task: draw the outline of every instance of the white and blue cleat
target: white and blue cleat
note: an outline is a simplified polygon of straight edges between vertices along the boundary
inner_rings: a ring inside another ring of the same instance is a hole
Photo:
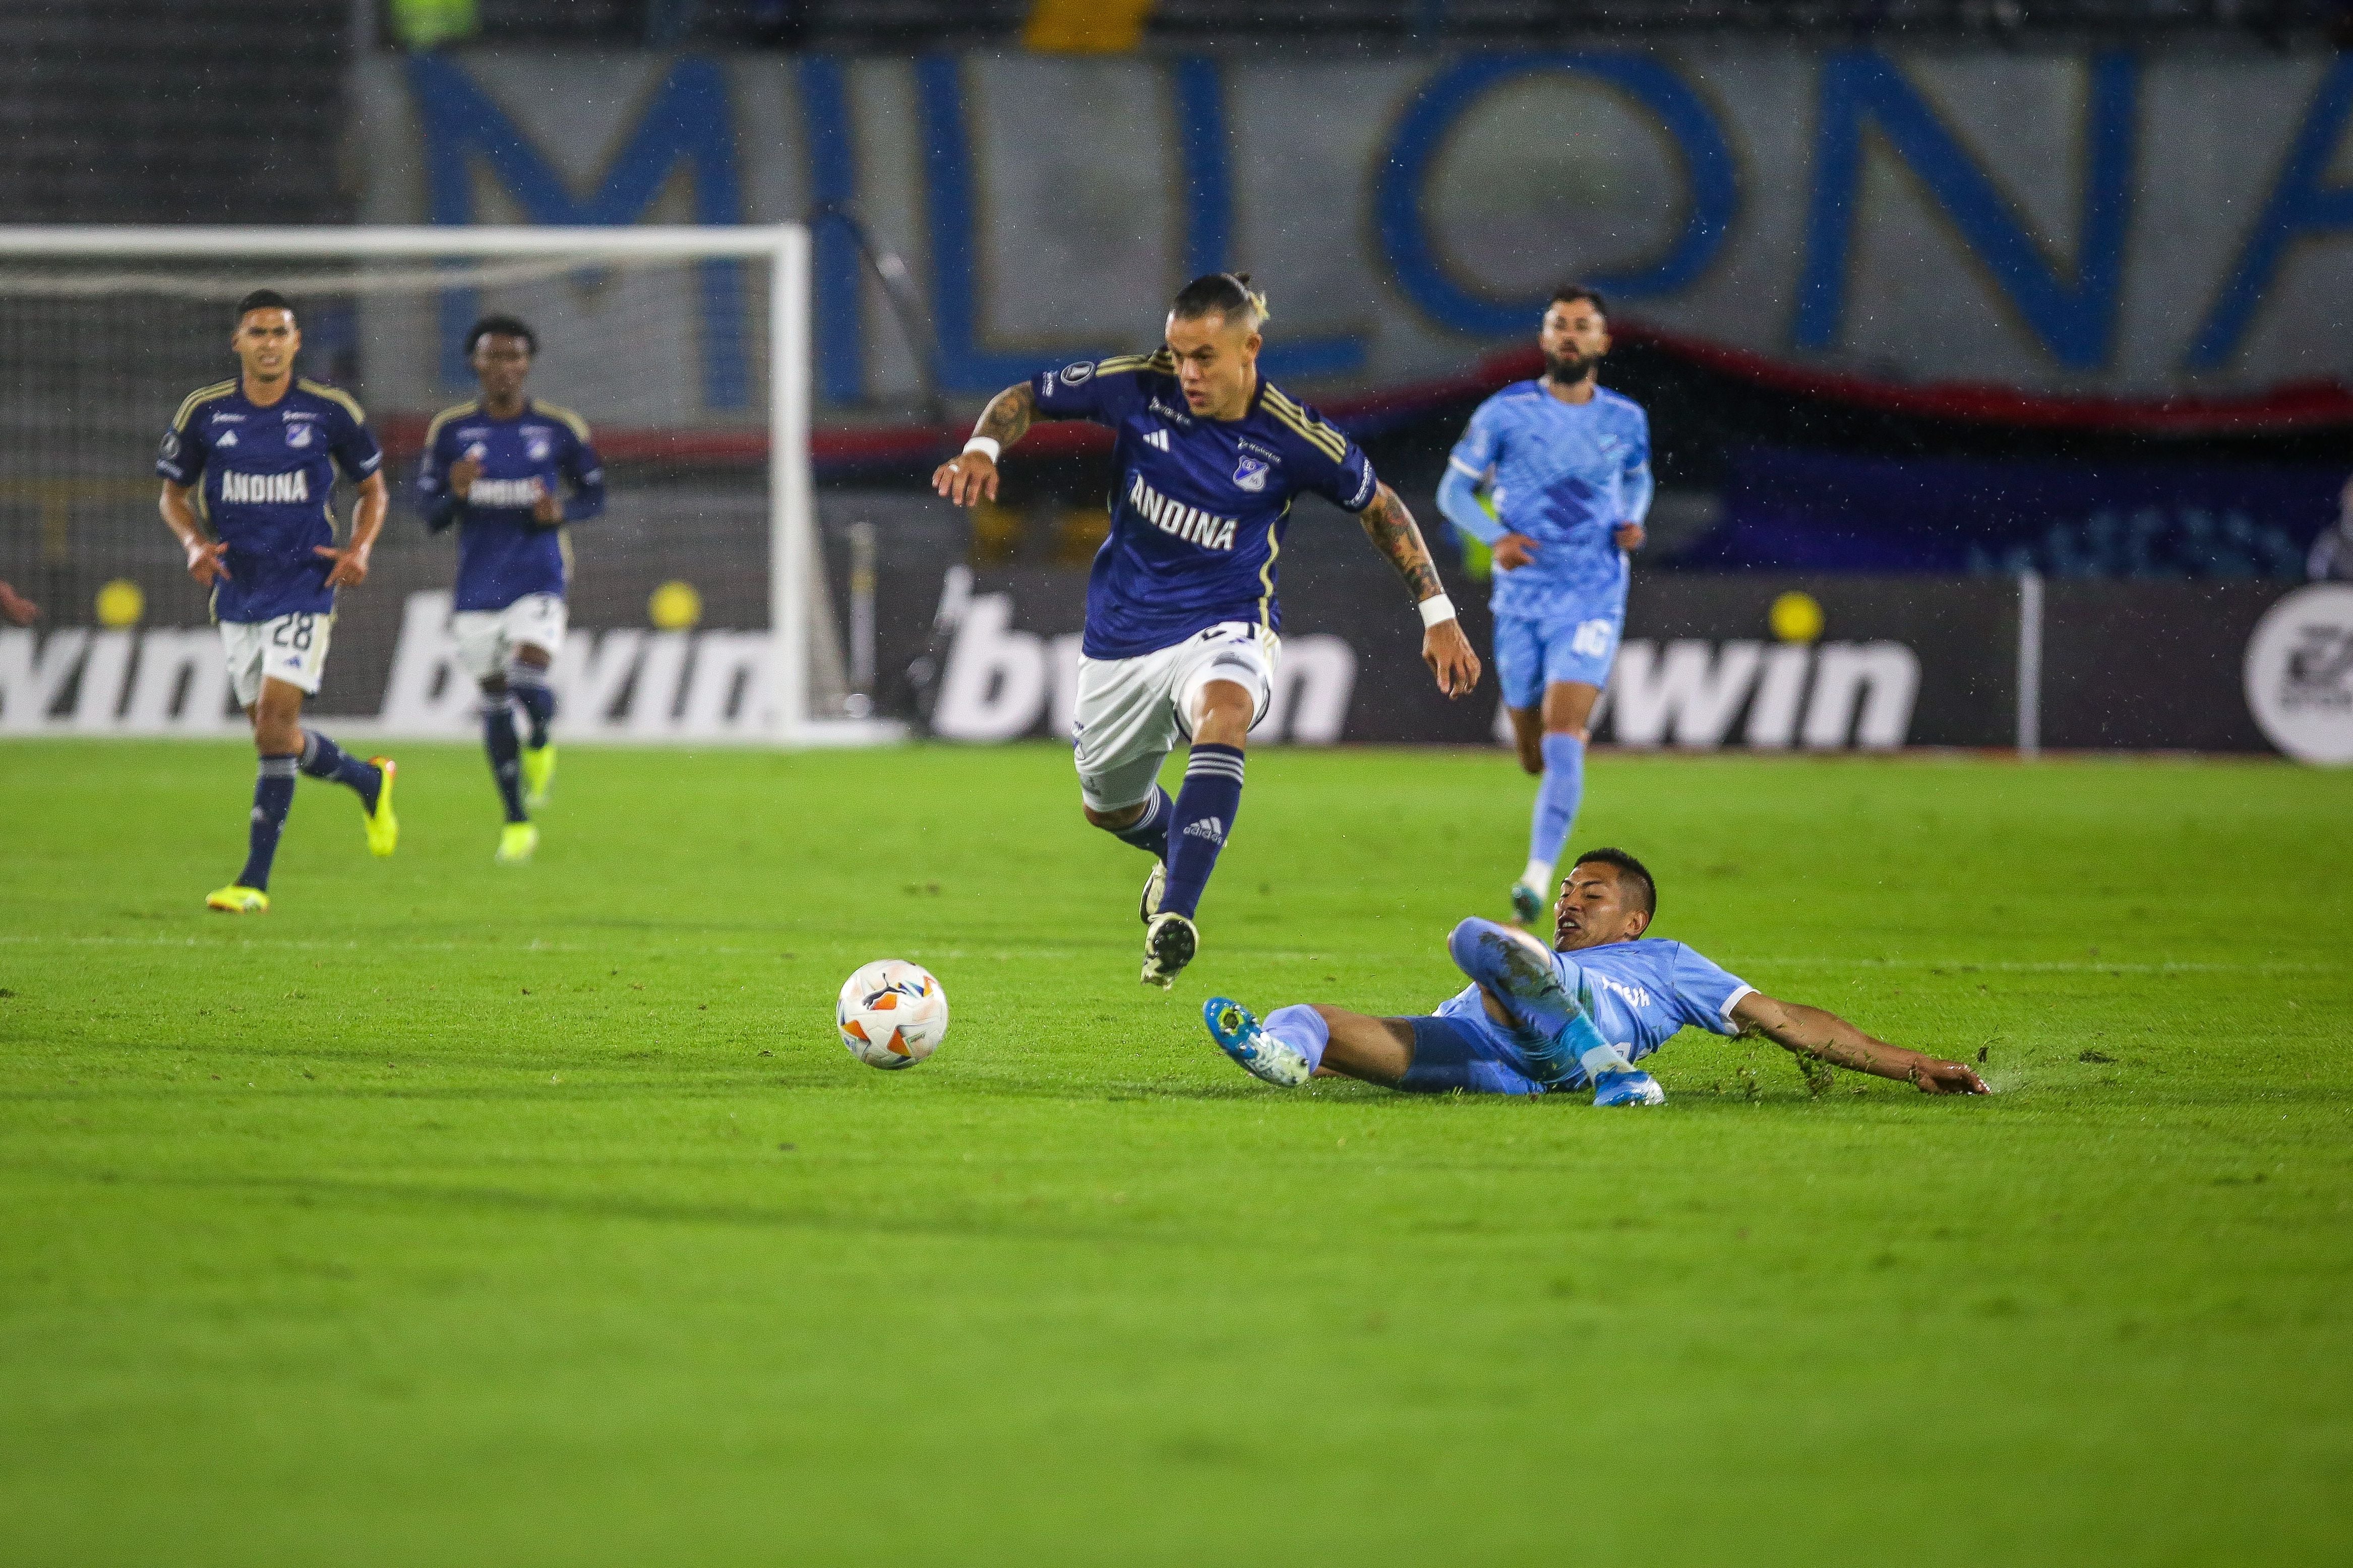
[[[1595,1081],[1594,1107],[1663,1104],[1666,1099],[1662,1087],[1648,1073],[1636,1069],[1601,1073]]]
[[[1266,1033],[1248,1008],[1229,998],[1212,998],[1204,1005],[1204,1022],[1213,1039],[1230,1058],[1261,1080],[1287,1089],[1306,1082],[1314,1070],[1305,1056],[1296,1048]]]

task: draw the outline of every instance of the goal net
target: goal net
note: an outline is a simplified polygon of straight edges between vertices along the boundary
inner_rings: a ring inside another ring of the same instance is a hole
[[[292,300],[303,339],[297,374],[350,392],[385,449],[393,505],[365,584],[341,593],[323,688],[310,707],[354,729],[393,735],[464,735],[475,727],[473,685],[456,666],[448,624],[456,538],[428,533],[416,500],[417,461],[431,417],[478,391],[463,346],[470,323],[492,312],[521,318],[539,340],[528,394],[586,419],[605,462],[605,514],[567,530],[571,630],[554,669],[566,738],[797,743],[860,738],[845,710],[841,649],[814,524],[807,448],[807,235],[789,227],[713,229],[0,229],[0,575],[44,608],[35,631],[0,630],[0,732],[196,733],[238,730],[206,601],[156,515],[155,448],[187,393],[237,374],[228,345],[237,300],[261,287]],[[350,527],[349,484],[336,497],[339,532]]]

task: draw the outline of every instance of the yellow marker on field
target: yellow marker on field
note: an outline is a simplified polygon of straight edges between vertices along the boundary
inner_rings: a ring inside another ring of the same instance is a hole
[[[671,580],[658,586],[649,598],[649,615],[652,625],[659,630],[681,631],[692,628],[702,618],[702,605],[700,594],[691,584],[681,580]]]
[[[138,584],[131,580],[117,578],[103,584],[96,595],[95,614],[101,626],[111,628],[134,626],[143,617],[144,601],[143,591]]]
[[[1770,628],[1776,638],[1791,643],[1810,643],[1819,638],[1824,627],[1824,614],[1818,601],[1809,594],[1792,590],[1778,595],[1771,604],[1768,616]]]

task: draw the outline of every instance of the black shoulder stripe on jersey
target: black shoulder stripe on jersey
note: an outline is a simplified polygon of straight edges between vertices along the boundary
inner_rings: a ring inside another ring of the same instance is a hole
[[[356,423],[365,425],[365,416],[360,405],[350,394],[333,386],[307,379],[298,378],[297,386],[313,395],[324,397],[340,405],[351,414]]]
[[[532,405],[535,411],[562,422],[572,431],[577,440],[586,445],[591,442],[589,428],[584,418],[575,411],[565,406],[543,402],[533,399]]]
[[[1318,418],[1312,416],[1271,384],[1264,387],[1263,405],[1281,421],[1336,462],[1345,460],[1346,447],[1345,437]]]
[[[455,419],[463,417],[478,410],[480,400],[469,400],[443,409],[434,416],[428,425],[425,437],[425,447],[429,452],[445,425]]]
[[[234,392],[237,383],[233,379],[217,383],[197,389],[187,395],[180,405],[172,421],[171,428],[176,431],[184,429],[195,410],[203,404],[227,396]]]

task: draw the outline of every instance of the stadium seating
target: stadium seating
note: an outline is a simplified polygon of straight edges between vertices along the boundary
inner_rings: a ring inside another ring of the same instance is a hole
[[[0,137],[9,153],[0,163],[0,205],[12,223],[322,223],[349,219],[339,180],[341,119],[351,15],[347,0],[241,0],[237,6],[188,6],[173,0],[118,0],[107,5],[12,5],[0,10]]]

